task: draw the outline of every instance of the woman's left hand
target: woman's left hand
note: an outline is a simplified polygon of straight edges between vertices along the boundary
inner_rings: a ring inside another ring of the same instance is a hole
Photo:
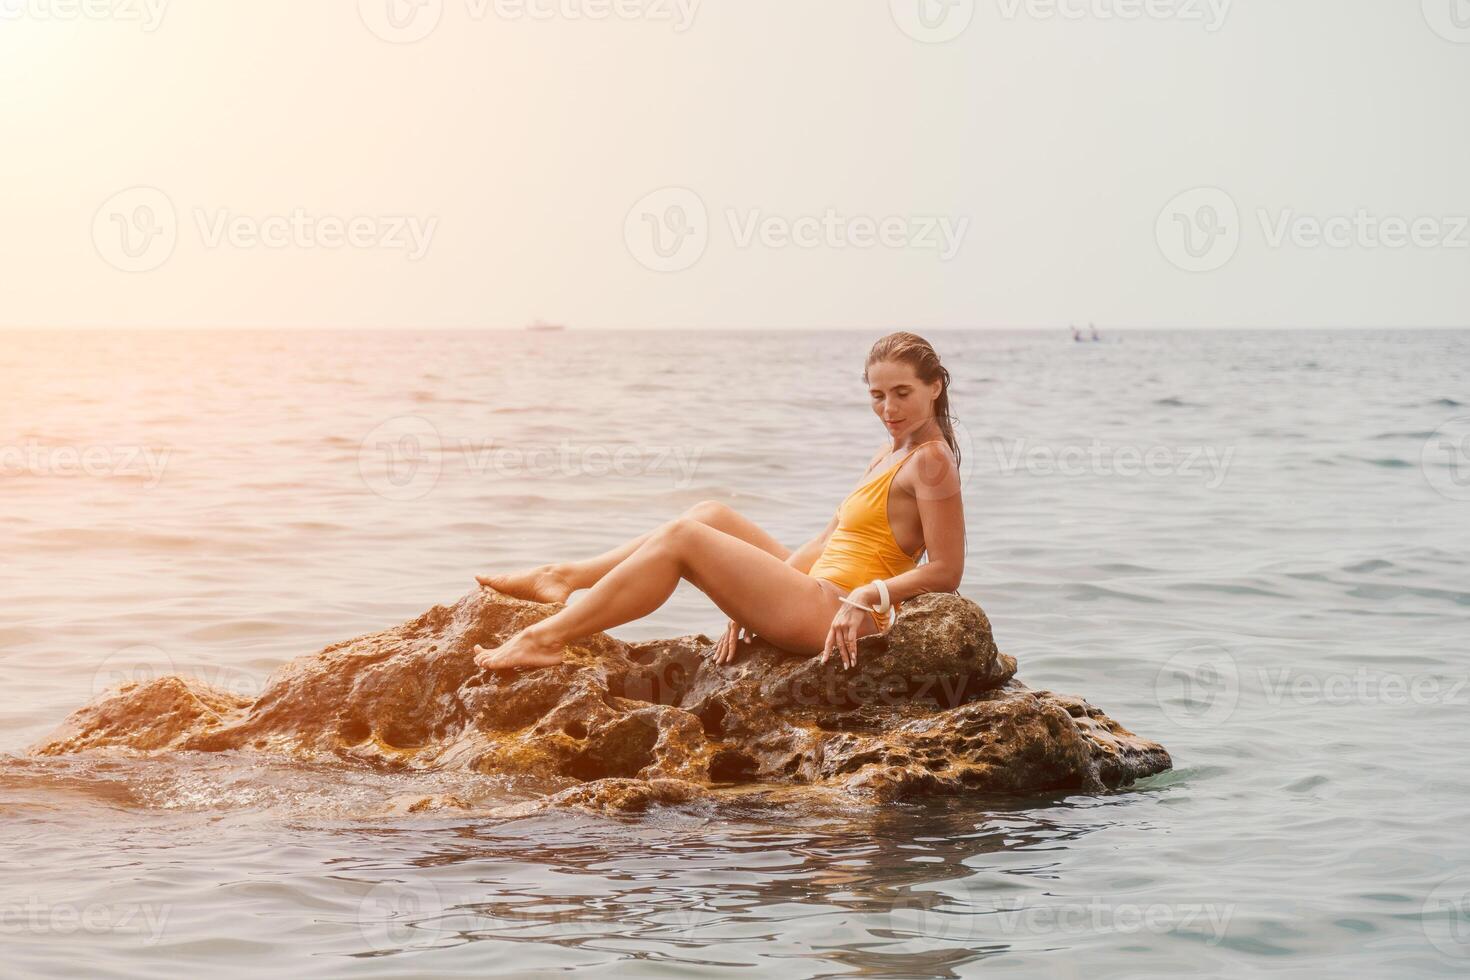
[[[824,665],[834,651],[840,655],[844,668],[856,667],[858,654],[858,629],[869,614],[847,603],[841,603],[829,629],[820,660]],[[869,587],[864,587],[849,593],[849,599],[871,606],[877,603],[877,598],[868,596]]]

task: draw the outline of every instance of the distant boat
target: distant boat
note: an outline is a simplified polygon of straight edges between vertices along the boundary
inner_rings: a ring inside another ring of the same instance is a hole
[[[565,325],[549,323],[539,320],[524,328],[529,331],[560,331],[565,329]]]

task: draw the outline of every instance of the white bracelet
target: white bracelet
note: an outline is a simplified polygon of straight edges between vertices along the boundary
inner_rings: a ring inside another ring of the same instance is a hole
[[[880,578],[873,580],[872,584],[877,587],[881,597],[880,605],[874,610],[879,614],[883,615],[888,613],[891,607],[890,596],[889,590],[884,580]]]
[[[851,599],[847,596],[839,596],[840,601],[856,608],[882,616],[885,612],[877,607],[870,607]],[[888,626],[891,627],[896,621],[896,610],[890,610],[888,618]]]

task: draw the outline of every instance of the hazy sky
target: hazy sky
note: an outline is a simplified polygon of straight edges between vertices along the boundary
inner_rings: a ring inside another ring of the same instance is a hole
[[[539,317],[578,327],[863,327],[1028,326],[1093,321],[1110,326],[1463,325],[1470,322],[1470,0],[628,0],[0,0],[0,175],[0,325],[517,327]]]

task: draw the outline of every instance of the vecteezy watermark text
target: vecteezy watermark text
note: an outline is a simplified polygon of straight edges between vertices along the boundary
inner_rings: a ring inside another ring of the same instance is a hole
[[[1470,215],[1408,217],[1392,215],[1376,215],[1361,207],[1352,213],[1323,217],[1299,213],[1288,207],[1274,213],[1262,207],[1257,214],[1266,243],[1271,248],[1281,248],[1288,243],[1299,248],[1327,247],[1331,248],[1398,249],[1409,247],[1424,249],[1470,249]]]
[[[1212,33],[1221,30],[1234,0],[995,0],[995,6],[1001,20],[1013,22],[1019,20],[1075,22],[1079,21],[1102,22],[1169,21],[1202,25],[1205,31]],[[922,43],[937,44],[954,40],[966,31],[975,18],[977,0],[890,0],[890,9],[894,22],[903,33]]]
[[[480,23],[492,17],[501,22],[641,22],[671,25],[673,32],[682,34],[691,28],[702,0],[463,0],[464,14],[471,22]],[[445,0],[358,0],[360,18],[369,31],[384,41],[401,44],[414,43],[432,35],[442,22],[446,5]]]
[[[969,216],[933,214],[891,214],[879,216],[843,212],[831,207],[805,214],[774,214],[757,207],[728,207],[722,213],[734,248],[860,250],[879,248],[894,250],[931,251],[944,263],[958,255],[970,226]],[[652,271],[673,272],[689,268],[701,259],[712,237],[712,223],[703,197],[687,187],[665,187],[647,194],[631,207],[624,221],[624,241],[635,260]]]
[[[68,936],[80,933],[91,935],[114,934],[134,934],[143,936],[146,944],[155,944],[161,939],[172,906],[143,903],[61,903],[45,902],[35,895],[20,901],[0,899],[0,935]]]
[[[967,216],[927,215],[873,217],[864,215],[847,216],[829,208],[819,214],[790,216],[764,214],[760,209],[731,209],[724,212],[735,246],[743,249],[757,243],[765,248],[872,248],[936,250],[940,261],[949,261],[958,253],[970,223]]]
[[[1021,17],[1038,20],[1091,21],[1133,21],[1146,20],[1200,23],[1207,32],[1216,32],[1223,26],[1234,0],[995,0],[1002,16],[1005,20],[1015,20]]]
[[[1007,476],[1023,473],[1035,476],[1060,475],[1070,477],[1088,475],[1125,477],[1178,477],[1201,480],[1208,490],[1222,486],[1235,453],[1235,447],[1194,446],[1190,447],[1107,445],[1094,438],[1085,445],[1050,446],[1029,444],[1026,439],[1004,440],[995,438],[992,443],[1000,473]]]
[[[683,33],[692,26],[702,0],[465,0],[470,16],[477,20],[484,19],[488,8],[501,20],[566,21],[644,21],[670,24],[675,33]]]
[[[1234,655],[1213,643],[1201,643],[1173,656],[1157,671],[1154,694],[1165,716],[1182,727],[1212,728],[1229,719],[1239,705],[1244,690],[1250,688],[1254,700],[1272,708],[1353,705],[1395,708],[1470,704],[1470,678],[1427,673],[1413,674],[1364,665],[1351,670],[1325,672],[1290,666],[1265,666],[1244,671]]]
[[[228,208],[195,206],[189,212],[203,248],[330,250],[346,249],[403,253],[408,261],[420,261],[427,253],[438,225],[438,217],[393,213],[340,215],[310,211],[298,206],[275,213],[245,214]],[[181,220],[171,198],[157,187],[139,186],[116,193],[100,206],[93,219],[92,238],[99,255],[113,267],[126,272],[143,272],[158,268],[170,258],[179,239]]]
[[[414,215],[359,215],[347,218],[334,215],[313,215],[298,207],[285,214],[259,216],[233,213],[228,209],[194,209],[194,216],[202,240],[209,249],[226,245],[236,248],[340,248],[402,250],[409,261],[417,261],[427,254],[438,220],[435,216],[424,219]]]
[[[25,475],[73,477],[82,476],[103,478],[118,477],[143,477],[149,490],[158,485],[163,476],[171,450],[145,446],[73,445],[50,446],[33,439],[21,444],[0,445],[0,477]]]
[[[1331,705],[1366,704],[1401,705],[1470,704],[1470,679],[1423,675],[1409,675],[1361,666],[1351,672],[1313,673],[1289,667],[1258,669],[1258,675],[1268,703],[1273,706],[1326,704]]]
[[[894,896],[887,913],[887,928],[900,936],[919,936],[948,943],[970,943],[1024,935],[1051,936],[1062,934],[1186,934],[1202,938],[1206,945],[1214,946],[1226,939],[1235,904],[1207,903],[1131,902],[1112,896],[1037,899],[1025,898],[995,900],[978,894],[972,900],[942,893],[910,892]]]
[[[1225,937],[1235,910],[1234,904],[1200,903],[1169,904],[1160,902],[1130,903],[1099,896],[1078,902],[1063,901],[1039,903],[1020,900],[999,903],[991,916],[984,917],[997,923],[1004,934],[1014,935],[1020,933],[1150,934],[1188,933],[1203,935],[1206,946],[1218,945]]]
[[[169,0],[0,0],[0,20],[24,20],[41,22],[107,21],[139,24],[144,32],[153,32],[160,26]]]
[[[428,494],[440,480],[446,458],[458,458],[473,478],[502,477],[629,477],[651,472],[671,471],[675,488],[684,489],[692,483],[703,449],[679,446],[575,444],[564,438],[554,445],[496,446],[494,440],[466,437],[446,439],[428,418],[407,414],[383,421],[364,437],[359,448],[359,472],[365,484],[376,494],[391,500],[416,500]]]
[[[1377,212],[1361,207],[1325,215],[1305,213],[1290,207],[1259,207],[1253,212],[1264,247],[1271,249],[1399,250],[1404,249],[1456,251],[1470,249],[1470,214],[1404,215]],[[1197,187],[1175,196],[1166,204],[1156,219],[1155,234],[1160,251],[1175,266],[1189,272],[1211,272],[1226,266],[1246,240],[1247,225],[1233,196],[1219,187]]]

